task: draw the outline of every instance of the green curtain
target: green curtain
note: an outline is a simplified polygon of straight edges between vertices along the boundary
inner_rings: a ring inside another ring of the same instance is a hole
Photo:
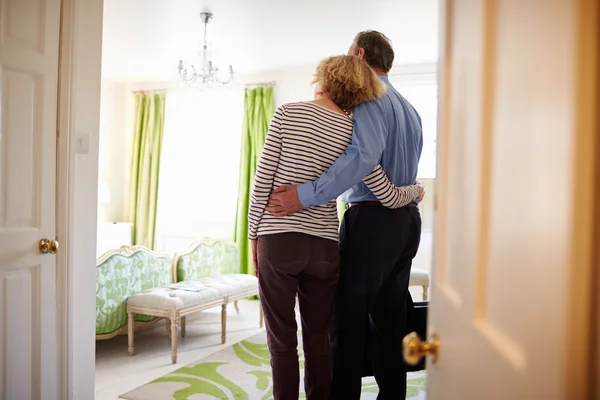
[[[129,216],[133,225],[132,244],[137,245],[142,245],[154,250],[160,163],[164,126],[165,104],[165,93],[135,93],[135,117],[133,151],[131,164],[129,196]]]
[[[252,187],[260,155],[265,142],[270,122],[274,112],[273,87],[245,89],[244,112],[239,181],[237,209],[235,223],[234,239],[240,252],[240,273],[249,274],[254,274],[251,249],[248,237],[248,212]]]

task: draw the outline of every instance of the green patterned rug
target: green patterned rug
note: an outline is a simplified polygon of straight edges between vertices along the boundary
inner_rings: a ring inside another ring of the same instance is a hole
[[[119,397],[130,400],[207,400],[212,399],[227,400],[273,400],[270,364],[265,332],[263,332],[162,377]],[[425,400],[425,394],[426,376],[425,372],[408,373],[407,399],[416,400]],[[376,399],[378,388],[373,378],[363,378],[362,399]],[[302,349],[299,347],[301,374],[301,383],[303,378],[303,366]],[[305,398],[302,386],[300,398]]]

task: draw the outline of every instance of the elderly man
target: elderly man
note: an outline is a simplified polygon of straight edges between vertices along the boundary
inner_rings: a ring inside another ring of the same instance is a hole
[[[406,304],[411,264],[419,246],[421,226],[420,215],[415,203],[399,209],[388,209],[381,205],[362,180],[380,162],[391,182],[399,186],[415,183],[418,164],[422,149],[422,130],[420,117],[412,105],[393,88],[387,77],[394,61],[394,52],[387,36],[375,31],[363,31],[356,36],[349,50],[349,54],[358,56],[372,67],[387,86],[386,94],[378,100],[362,104],[353,111],[354,127],[352,143],[344,154],[316,181],[296,186],[281,187],[271,195],[269,211],[276,215],[287,215],[305,208],[323,204],[344,193],[342,198],[349,206],[339,231],[339,248],[342,265],[336,297],[336,309],[331,335],[333,358],[333,370],[331,399],[351,400],[360,398],[363,367],[367,356],[379,387],[379,399],[404,399],[406,394],[406,368],[402,358],[402,339],[406,329]]]

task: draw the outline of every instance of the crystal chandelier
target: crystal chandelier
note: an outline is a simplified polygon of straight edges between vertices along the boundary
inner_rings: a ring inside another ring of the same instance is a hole
[[[201,20],[204,25],[204,39],[202,48],[198,52],[198,62],[185,67],[183,60],[179,60],[178,66],[179,78],[182,82],[189,86],[197,86],[201,88],[205,88],[215,84],[226,85],[232,82],[234,77],[234,72],[231,64],[229,67],[229,76],[223,80],[219,78],[219,68],[213,66],[213,62],[209,59],[207,39],[207,28],[208,22],[212,19],[213,14],[204,12],[200,14]]]

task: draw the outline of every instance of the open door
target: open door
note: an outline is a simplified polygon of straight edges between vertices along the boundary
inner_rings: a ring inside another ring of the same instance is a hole
[[[0,231],[0,400],[58,399],[58,356],[56,278],[56,253],[58,247],[55,237],[56,137],[59,37],[61,0],[0,0]]]
[[[433,282],[429,324],[430,346],[422,346],[420,351],[438,354],[428,360],[428,400],[567,400],[590,399],[590,324],[593,214],[600,201],[595,192],[594,158],[598,156],[596,119],[600,105],[595,95],[597,78],[598,0],[491,1],[445,0],[442,18],[442,42],[438,163],[438,189]]]

